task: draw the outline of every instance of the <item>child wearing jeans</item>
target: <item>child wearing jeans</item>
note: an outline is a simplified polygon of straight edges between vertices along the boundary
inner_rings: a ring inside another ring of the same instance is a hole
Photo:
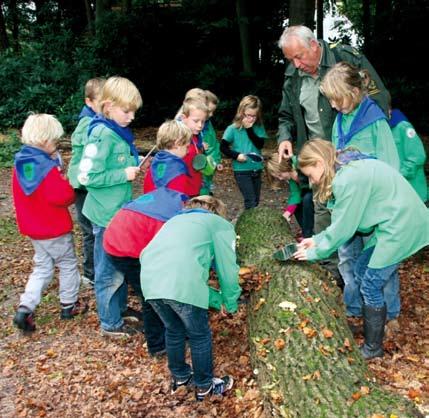
[[[268,160],[266,164],[266,170],[268,179],[271,183],[275,179],[282,181],[288,181],[289,189],[289,194],[286,207],[282,216],[290,223],[291,216],[295,215],[296,219],[302,230],[302,237],[307,238],[313,236],[314,220],[313,196],[311,188],[306,184],[302,185],[299,178],[297,170],[297,163],[295,155],[290,160],[282,159],[279,164],[279,157],[278,153],[273,153]]]
[[[95,283],[94,287],[99,318],[103,335],[114,337],[128,336],[136,333],[135,329],[125,324],[121,314],[126,311],[127,286],[122,277],[109,260],[103,248],[103,237],[106,226],[122,205],[132,199],[132,182],[136,177],[139,171],[138,165],[139,159],[132,132],[128,127],[134,118],[135,112],[142,104],[142,99],[138,90],[132,82],[125,78],[116,76],[108,79],[103,87],[100,100],[101,108],[101,114],[97,114],[90,123],[88,131],[88,138],[79,167],[78,181],[87,188],[88,193],[82,210],[84,215],[92,222],[95,239],[94,249]]]
[[[33,271],[20,298],[20,303],[14,318],[14,323],[20,330],[35,331],[34,310],[40,302],[42,293],[53,278],[56,265],[59,269],[59,294],[61,306],[61,319],[70,319],[79,314],[86,312],[88,306],[78,303],[78,294],[80,282],[80,276],[74,248],[72,232],[73,226],[68,207],[73,203],[75,196],[72,188],[61,172],[61,160],[56,150],[58,140],[64,133],[60,122],[51,115],[45,114],[33,114],[26,119],[22,131],[22,147],[15,157],[12,184],[12,190],[18,228],[21,233],[30,237],[35,251]]]
[[[89,124],[92,119],[99,110],[99,103],[101,91],[105,80],[101,78],[95,78],[87,81],[85,88],[85,104],[82,109],[79,116],[79,122],[71,136],[72,154],[68,168],[67,176],[74,189],[76,198],[75,205],[77,218],[83,237],[83,274],[82,281],[93,286],[94,284],[94,263],[93,259],[94,239],[91,222],[83,215],[82,210],[87,193],[86,188],[80,184],[77,178],[78,174],[80,161],[82,157],[83,149],[88,137],[87,133]]]
[[[312,140],[305,143],[298,157],[299,168],[309,179],[312,183],[319,186],[315,192],[315,200],[326,202],[331,200],[332,216],[332,223],[326,230],[310,238],[304,239],[298,246],[298,251],[293,255],[299,260],[320,260],[329,255],[358,232],[374,231],[371,240],[359,255],[355,265],[356,280],[363,299],[362,313],[364,322],[364,343],[360,350],[365,359],[383,356],[383,342],[385,322],[387,314],[385,292],[386,283],[395,280],[398,263],[410,256],[429,244],[429,211],[411,186],[397,170],[383,162],[360,152],[345,150],[337,154],[332,142],[320,140]]]
[[[337,150],[352,148],[385,162],[395,169],[399,171],[399,157],[391,131],[386,116],[382,110],[367,94],[367,87],[370,83],[367,73],[346,62],[339,62],[330,69],[322,80],[320,88],[331,104],[338,112],[332,131],[332,142]],[[362,299],[355,278],[354,271],[357,260],[366,244],[371,238],[370,233],[359,232],[338,248],[339,261],[338,268],[344,281],[344,291],[343,296],[347,315],[360,317],[362,313]],[[399,278],[396,271],[394,280],[388,282],[385,291],[388,321],[398,318],[400,311]]]
[[[166,329],[166,347],[168,359],[168,366],[172,375],[171,389],[173,394],[180,386],[191,387],[195,384],[197,400],[201,400],[212,394],[222,394],[231,389],[233,384],[233,379],[230,375],[219,378],[213,376],[213,365],[212,342],[208,311],[209,307],[233,312],[237,311],[237,300],[241,291],[238,281],[238,265],[236,264],[235,243],[236,238],[233,226],[223,218],[226,214],[226,208],[223,202],[210,196],[200,196],[190,200],[187,204],[187,208],[169,220],[165,224],[141,254],[141,283],[143,294],[163,321]],[[209,271],[213,263],[215,266],[220,286],[220,292],[208,286]],[[187,336],[191,352],[192,367],[186,362],[185,351]]]
[[[245,209],[253,208],[259,205],[261,186],[261,175],[263,166],[261,152],[267,135],[262,122],[261,103],[260,99],[254,95],[244,96],[239,105],[233,123],[225,130],[221,144],[221,150],[224,155],[233,159],[232,166],[238,187],[243,196]]]

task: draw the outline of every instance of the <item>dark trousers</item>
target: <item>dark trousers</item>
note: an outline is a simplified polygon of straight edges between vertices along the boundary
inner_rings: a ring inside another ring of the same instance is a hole
[[[82,212],[82,209],[87,195],[87,191],[82,189],[74,189],[76,198],[75,200],[75,204],[77,215],[77,220],[83,235],[83,273],[85,277],[94,282],[94,236],[91,221],[88,220]]]
[[[148,350],[152,355],[162,350],[165,348],[165,328],[163,323],[158,315],[149,303],[145,301],[142,292],[140,282],[140,272],[141,266],[139,260],[140,259],[128,257],[117,257],[108,254],[108,258],[117,270],[123,274],[126,282],[131,285],[134,291],[139,298],[142,305],[143,325],[148,348]]]
[[[296,209],[295,214],[296,219],[302,230],[302,234],[303,238],[311,238],[314,234],[314,212],[313,195],[311,190],[304,189],[301,194],[301,202]]]
[[[249,209],[258,206],[260,198],[261,186],[261,170],[256,171],[235,171],[234,174],[238,187],[243,196],[244,200],[244,205],[245,209]]]

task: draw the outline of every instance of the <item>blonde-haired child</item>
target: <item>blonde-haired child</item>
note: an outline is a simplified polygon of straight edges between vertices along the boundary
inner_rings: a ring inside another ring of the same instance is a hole
[[[220,143],[217,138],[215,130],[212,123],[212,118],[219,102],[218,97],[212,92],[208,90],[205,90],[205,94],[207,99],[208,112],[208,116],[202,132],[202,139],[204,148],[204,152],[211,161],[209,162],[214,166],[213,174],[203,174],[203,185],[200,194],[203,195],[212,194],[214,188],[213,181],[215,172],[223,170],[222,157],[220,150]]]
[[[225,207],[222,202],[210,196],[200,196],[190,200],[185,209],[165,223],[161,229],[140,255],[142,293],[164,323],[166,330],[166,348],[171,376],[171,390],[173,394],[179,387],[195,388],[197,400],[201,401],[213,394],[222,395],[233,387],[233,380],[232,376],[214,377],[212,343],[208,308],[225,309],[229,312],[235,312],[237,308],[237,300],[241,291],[238,281],[238,267],[236,263],[235,246],[236,237],[233,226],[220,215],[225,214]],[[220,292],[210,287],[208,283],[210,269],[214,263],[220,286]],[[188,338],[192,359],[192,367],[186,362],[185,339]],[[166,254],[168,254],[168,263],[166,263]]]
[[[267,161],[266,166],[267,178],[271,184],[275,180],[288,181],[289,189],[289,194],[286,207],[282,216],[290,223],[291,216],[294,214],[302,230],[302,237],[307,238],[313,236],[314,220],[314,211],[312,190],[306,184],[302,185],[299,178],[296,165],[297,163],[295,155],[290,160],[282,159],[279,163],[279,157],[278,153],[273,153]]]
[[[332,223],[326,230],[310,238],[304,239],[298,246],[295,258],[299,260],[319,260],[325,258],[359,232],[373,231],[373,236],[366,249],[360,253],[355,266],[355,275],[363,301],[364,335],[365,341],[361,351],[365,359],[383,356],[383,340],[386,317],[386,300],[384,292],[387,283],[395,279],[398,263],[429,244],[429,212],[414,190],[398,171],[382,161],[356,151],[345,150],[337,155],[335,148],[330,142],[321,140],[312,140],[305,143],[298,157],[298,167],[318,188],[314,198],[323,202],[332,199]]]
[[[84,215],[92,222],[95,239],[94,250],[95,278],[95,293],[98,313],[103,334],[114,337],[127,336],[137,332],[124,323],[121,313],[125,310],[126,302],[127,288],[122,276],[115,269],[108,259],[102,245],[105,228],[111,219],[124,203],[130,201],[132,197],[132,182],[136,177],[139,171],[138,165],[139,159],[132,132],[128,127],[134,118],[136,110],[142,105],[142,98],[136,86],[129,80],[123,77],[115,76],[108,79],[103,86],[100,99],[101,113],[96,115],[91,121],[88,131],[88,138],[79,167],[78,181],[86,187],[88,192],[83,208]]]
[[[15,325],[24,331],[35,331],[34,311],[39,303],[44,290],[52,279],[56,265],[59,269],[61,315],[61,319],[69,319],[86,311],[88,307],[77,302],[80,280],[72,233],[73,225],[68,208],[74,201],[74,191],[61,172],[61,161],[56,150],[58,140],[64,133],[62,126],[54,116],[46,114],[34,114],[27,117],[22,130],[22,141],[24,145],[15,156],[12,185],[12,190],[18,227],[21,233],[30,237],[34,250],[34,267],[23,293],[20,298],[20,303],[14,318]]]
[[[187,195],[189,176],[188,167],[183,159],[188,151],[188,147],[191,141],[192,133],[190,129],[183,123],[175,120],[171,120],[163,123],[158,130],[156,143],[158,151],[153,159],[144,179],[143,188],[144,193],[150,192],[160,187],[165,187]]]
[[[225,130],[221,144],[221,150],[224,155],[233,159],[232,165],[235,179],[244,199],[244,205],[245,209],[256,207],[259,203],[261,187],[261,176],[263,165],[261,152],[267,135],[262,120],[262,107],[260,99],[256,96],[248,95],[241,100],[232,124]]]
[[[332,131],[332,142],[337,150],[342,150],[351,147],[385,162],[394,168],[399,170],[399,157],[391,131],[386,116],[381,109],[367,94],[367,89],[370,82],[368,72],[360,70],[347,62],[339,62],[330,69],[322,80],[320,88],[331,104],[338,112]],[[349,316],[361,316],[361,299],[354,278],[354,268],[357,258],[362,251],[368,238],[359,233],[338,249],[339,262],[338,268],[344,281],[344,300]],[[393,293],[389,300],[397,300],[393,303],[388,305],[388,319],[395,319],[400,313],[399,280],[396,280],[395,284],[391,290]]]
[[[79,166],[82,156],[84,147],[88,139],[87,133],[89,124],[92,119],[100,109],[100,100],[101,90],[106,80],[103,78],[94,78],[87,81],[85,85],[84,100],[85,104],[82,109],[79,115],[79,122],[71,136],[72,155],[68,167],[67,176],[74,189],[76,198],[75,204],[77,219],[82,232],[83,250],[83,273],[82,281],[92,285],[94,284],[94,264],[93,260],[94,236],[92,230],[92,225],[88,218],[83,215],[82,210],[87,193],[86,188],[80,184],[77,178],[79,170]]]
[[[194,159],[199,155],[204,153],[204,148],[200,134],[201,133],[208,115],[208,108],[205,102],[194,98],[188,98],[183,103],[178,120],[184,123],[192,132],[192,138],[186,154],[183,159],[185,162],[188,169],[188,179],[186,187],[186,194],[190,197],[199,196],[202,185],[202,173],[194,168]]]

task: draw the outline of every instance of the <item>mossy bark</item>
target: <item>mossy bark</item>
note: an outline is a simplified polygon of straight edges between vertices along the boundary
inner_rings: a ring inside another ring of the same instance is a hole
[[[348,327],[339,289],[329,275],[315,264],[294,261],[280,262],[273,259],[272,254],[276,249],[293,239],[288,225],[278,212],[267,208],[256,208],[244,212],[237,221],[236,229],[238,236],[238,258],[241,266],[255,266],[260,273],[271,279],[260,291],[251,294],[248,311],[249,334],[252,362],[263,396],[267,413],[273,416],[290,417],[330,417],[334,418],[368,417],[378,413],[382,416],[417,417],[421,416],[412,403],[403,397],[386,391],[376,384],[371,376]]]

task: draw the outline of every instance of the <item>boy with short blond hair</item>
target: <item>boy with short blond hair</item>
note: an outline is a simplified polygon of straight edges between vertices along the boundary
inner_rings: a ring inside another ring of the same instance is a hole
[[[158,130],[156,143],[158,151],[152,161],[150,167],[145,174],[143,189],[145,194],[161,187],[165,187],[178,192],[186,194],[186,189],[189,174],[188,169],[183,159],[187,151],[192,134],[191,130],[184,124],[175,120],[170,120],[162,124]]]
[[[92,119],[100,109],[100,100],[101,90],[105,82],[104,78],[94,78],[87,81],[85,87],[85,104],[82,109],[79,116],[79,122],[71,136],[72,154],[68,168],[67,176],[74,189],[76,198],[75,204],[77,219],[82,232],[83,250],[83,276],[82,281],[94,285],[94,264],[93,257],[94,237],[91,222],[83,215],[82,210],[87,193],[86,188],[80,184],[77,178],[79,170],[79,165],[82,157],[83,149],[88,139],[87,133],[89,124]]]
[[[121,314],[126,308],[127,286],[122,276],[109,261],[103,247],[103,237],[106,226],[123,204],[131,200],[132,196],[132,182],[136,177],[139,171],[139,159],[132,132],[128,127],[134,118],[135,112],[142,104],[142,98],[136,86],[129,80],[122,77],[116,76],[109,78],[103,86],[100,99],[101,109],[101,114],[97,114],[90,123],[88,131],[88,138],[79,167],[78,181],[89,190],[82,211],[87,218],[92,222],[95,239],[94,250],[95,282],[94,286],[98,313],[101,325],[102,333],[107,336],[118,337],[135,334],[136,330],[125,324]]]
[[[30,276],[24,292],[20,298],[20,303],[14,318],[15,325],[22,330],[31,332],[35,330],[34,311],[40,301],[42,293],[52,279],[56,266],[59,268],[61,319],[69,319],[86,311],[88,306],[82,306],[78,301],[80,278],[74,249],[72,232],[73,226],[68,207],[74,202],[74,191],[61,172],[61,160],[56,150],[58,140],[64,133],[61,123],[50,114],[34,114],[27,117],[22,130],[22,141],[24,145],[16,155],[13,172],[12,189],[18,227],[21,233],[30,237],[35,251],[33,271]]]

